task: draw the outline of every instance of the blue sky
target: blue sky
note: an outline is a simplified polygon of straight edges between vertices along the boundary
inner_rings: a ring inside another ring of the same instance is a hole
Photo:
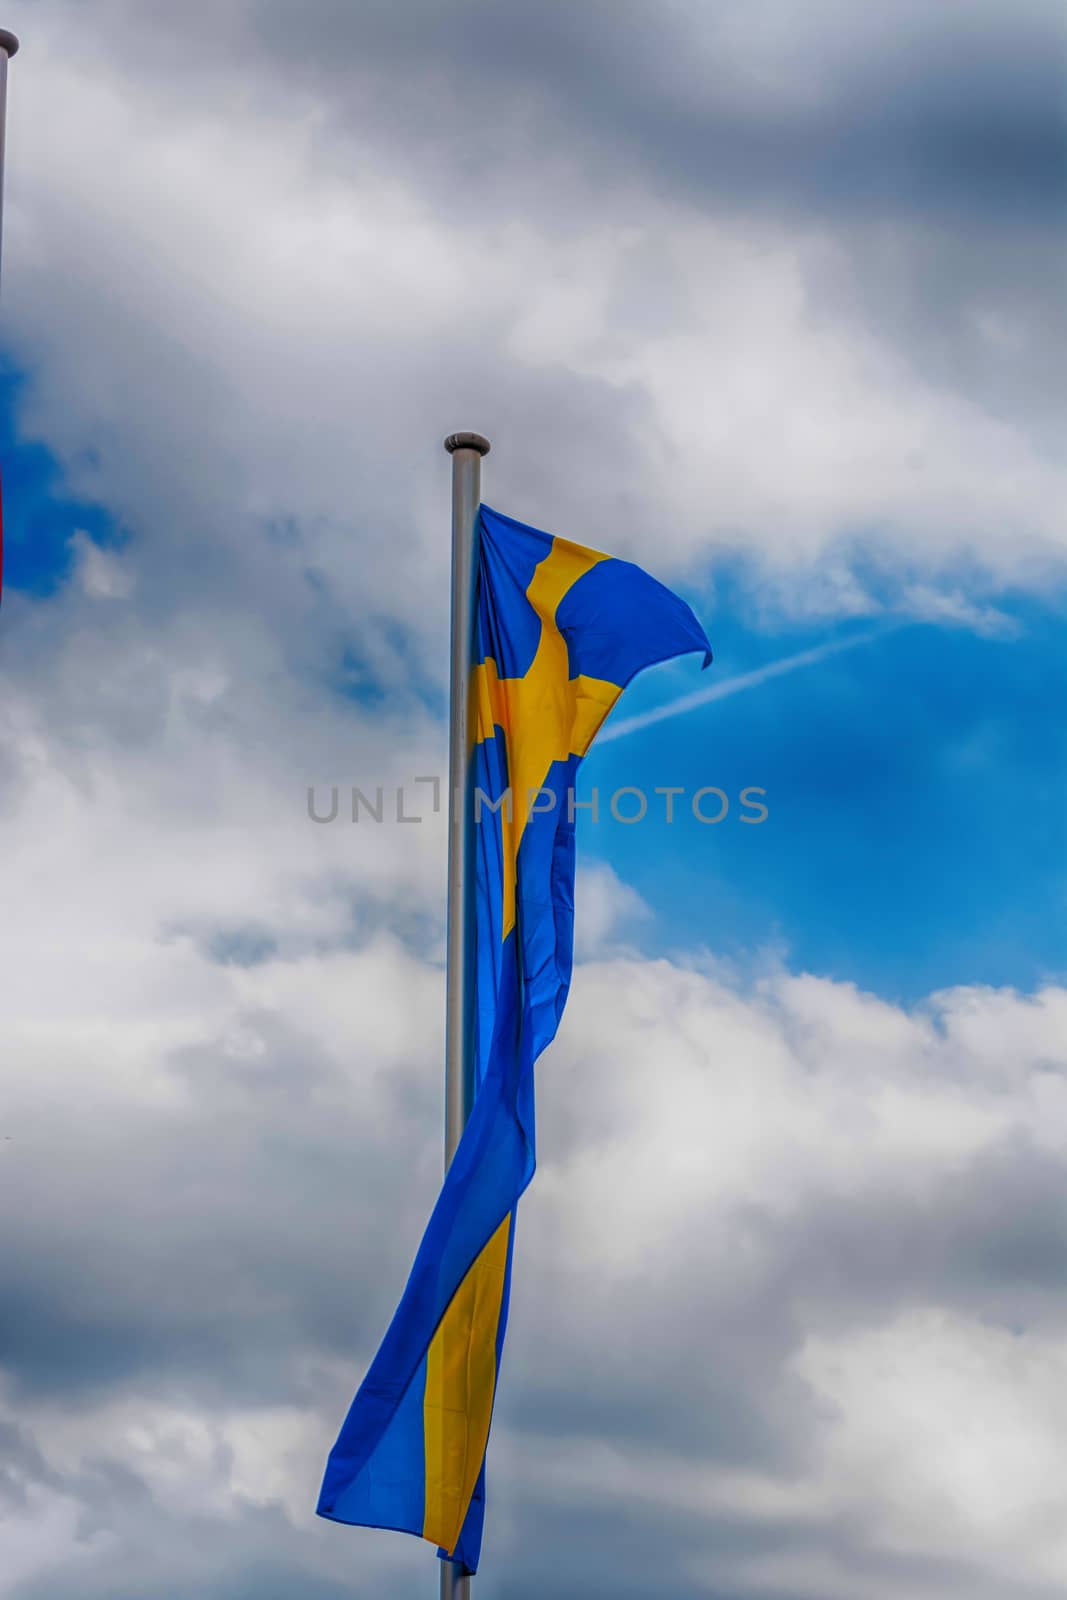
[[[118,536],[113,517],[103,508],[70,495],[63,468],[44,444],[21,437],[18,427],[20,389],[25,379],[10,365],[0,380],[0,432],[5,486],[4,579],[7,588],[35,596],[47,596],[69,575],[73,562],[72,530],[79,527],[102,546],[116,543]]]
[[[539,1168],[519,1215],[513,1305],[493,1431],[481,1600],[669,1594],[679,1600],[1046,1600],[1064,1592],[1067,1100],[1064,404],[1063,12],[1049,0],[855,5],[781,0],[548,2],[203,0],[12,0],[3,20],[24,40],[11,74],[0,323],[0,439],[6,542],[0,633],[0,813],[5,869],[0,1251],[0,1600],[274,1600],[436,1592],[434,1553],[398,1535],[329,1526],[313,1515],[325,1453],[393,1309],[440,1182],[446,824],[312,824],[307,786],[395,787],[444,768],[450,431],[486,431],[485,499],[508,515],[640,563],[692,602],[716,652],[655,669],[633,684],[581,773],[604,815],[579,821],[578,963],[562,1029],[537,1069]],[[719,826],[696,823],[685,798],[714,784],[733,802]],[[640,826],[614,823],[606,802],[624,784],[650,792]],[[744,786],[766,790],[766,823],[737,819]],[[671,716],[676,700],[739,679],[743,687]],[[667,827],[654,786],[686,790]]]
[[[603,746],[585,763],[584,781],[607,795],[623,783],[684,785],[690,797],[703,783],[719,785],[732,799],[731,813],[715,827],[701,825],[681,799],[673,828],[630,828],[606,821],[583,834],[582,846],[613,865],[657,913],[653,937],[658,944],[705,944],[716,953],[740,957],[776,943],[789,963],[911,1003],[933,990],[971,981],[1034,988],[1062,973],[1065,924],[1065,755],[1063,735],[1050,713],[1064,694],[1062,605],[1013,597],[994,636],[923,622],[881,622],[870,642]],[[870,634],[863,624],[759,633],[720,600],[706,614],[716,653],[715,672],[728,678],[843,636]],[[694,674],[678,666],[631,688],[623,715],[685,693]],[[740,791],[749,783],[766,789],[769,817],[759,826],[741,823]],[[690,891],[695,871],[708,888],[698,899]]]

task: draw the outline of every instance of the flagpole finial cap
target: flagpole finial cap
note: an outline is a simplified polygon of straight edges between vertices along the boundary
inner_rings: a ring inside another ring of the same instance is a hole
[[[489,440],[475,432],[457,432],[448,436],[444,442],[444,447],[449,454],[461,449],[473,449],[481,456],[487,455],[491,448]]]
[[[16,35],[8,30],[0,28],[0,49],[6,52],[7,56],[10,58],[16,54],[19,48],[19,41]]]

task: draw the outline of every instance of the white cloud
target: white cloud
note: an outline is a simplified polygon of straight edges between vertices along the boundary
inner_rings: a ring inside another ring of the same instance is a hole
[[[82,530],[77,530],[71,540],[74,551],[77,577],[86,595],[98,599],[128,599],[132,591],[133,579],[115,554],[101,548]]]
[[[878,1544],[897,1552],[954,1559],[964,1550],[976,1566],[1011,1590],[1018,1581],[1061,1585],[1067,1572],[1067,1551],[1058,1468],[1065,1417],[1064,1384],[1067,1349],[1062,1338],[989,1326],[939,1308],[915,1308],[887,1325],[838,1338],[812,1339],[799,1355],[797,1366],[830,1410],[823,1473],[832,1481],[839,1504],[847,1498],[872,1519]]]
[[[601,863],[594,866],[578,867],[575,888],[575,953],[578,960],[587,960],[608,950],[629,927],[646,919],[650,914],[648,906],[634,889],[623,882],[609,865]]]
[[[69,1501],[93,1507],[94,1542],[61,1545],[62,1581],[82,1595],[108,1591],[116,1561],[172,1594],[249,1555],[268,1516],[278,1560],[328,1585],[366,1559],[398,1595],[419,1592],[428,1568],[399,1538],[323,1529],[310,1514],[321,1460],[398,1292],[440,1176],[440,929],[418,948],[404,919],[437,919],[441,829],[308,823],[291,768],[349,740],[399,770],[428,765],[423,728],[393,753],[352,705],[323,708],[312,728],[239,668],[240,633],[228,642],[206,695],[179,628],[153,632],[156,716],[127,738],[130,686],[120,673],[141,635],[129,613],[106,649],[91,626],[101,606],[73,584],[48,612],[60,644],[45,667],[29,609],[24,670],[4,699],[24,773],[9,806],[8,930],[0,955],[9,980],[3,1157],[10,1187],[8,1282],[16,1319],[36,1319],[10,1350],[8,1407],[45,1463],[17,1469],[32,1498],[13,1514],[28,1553],[0,1593],[22,1600]],[[727,1580],[754,1597],[787,1593],[786,1571],[811,1592],[911,1597],[944,1561],[994,1587],[1014,1569],[1020,1597],[1063,1575],[1061,1545],[1027,1490],[1052,1446],[1063,1301],[1056,1272],[1026,1312],[1036,1330],[1021,1340],[1004,1321],[1012,1287],[982,1255],[984,1191],[999,1194],[1025,1257],[1034,1161],[1062,1162],[1065,994],[951,990],[911,1012],[842,984],[772,968],[748,984],[715,967],[642,960],[612,950],[643,904],[607,867],[583,872],[577,898],[587,946],[559,1041],[539,1067],[540,1171],[522,1207],[512,1321],[496,1428],[487,1570],[507,1571],[531,1538],[558,1540],[618,1588],[625,1577],[596,1533],[602,1515],[655,1533],[665,1518],[683,1525],[672,1582],[684,1594]],[[1006,1427],[1020,1478],[992,1527],[981,1442],[949,1444],[957,1415],[974,1414],[990,1371],[989,1437]],[[70,714],[87,650],[110,710],[94,745],[73,742]],[[136,1525],[108,1485],[119,1470],[144,1487]],[[952,1514],[932,1517],[923,1496],[937,1492]],[[903,1549],[918,1567],[902,1577],[892,1565]],[[224,749],[204,711],[225,717]],[[562,1528],[578,1504],[588,1529]]]
[[[711,215],[677,192],[601,192],[597,205],[529,206],[520,214],[442,205],[437,173],[423,181],[371,122],[348,137],[354,102],[292,84],[285,100],[257,90],[255,58],[235,68],[234,101],[209,74],[202,93],[174,102],[158,58],[87,57],[67,6],[26,16],[32,41],[14,81],[5,293],[10,339],[31,370],[25,425],[61,454],[85,492],[98,495],[141,537],[191,557],[176,579],[187,587],[200,564],[225,560],[273,610],[310,565],[349,615],[399,617],[421,637],[441,623],[446,557],[446,467],[439,440],[455,424],[488,427],[497,444],[486,470],[486,497],[552,529],[650,559],[666,574],[701,573],[719,551],[743,551],[778,606],[860,614],[875,604],[850,569],[858,553],[912,582],[927,615],[973,616],[957,570],[967,564],[980,584],[1043,584],[1064,565],[1063,469],[1014,411],[989,405],[984,390],[931,375],[850,295],[826,289],[850,278],[856,253],[878,248],[878,226],[752,216],[733,208]],[[289,529],[289,547],[264,544],[265,524]],[[900,223],[892,250],[905,250],[908,223]],[[565,188],[584,193],[578,165]]]

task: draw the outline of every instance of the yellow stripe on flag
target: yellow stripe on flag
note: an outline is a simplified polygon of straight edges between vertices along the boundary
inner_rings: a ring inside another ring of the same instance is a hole
[[[496,1343],[506,1270],[511,1216],[507,1217],[476,1259],[450,1303],[428,1350],[424,1401],[425,1485],[424,1537],[451,1553],[459,1539],[485,1454],[490,1426],[496,1378]]]
[[[567,645],[555,621],[558,605],[576,581],[606,557],[556,538],[549,553],[537,566],[525,595],[541,618],[541,635],[535,658],[522,678],[500,679],[496,662],[490,657],[475,669],[474,681],[476,741],[491,739],[499,726],[505,739],[512,816],[500,811],[503,851],[503,896],[502,937],[506,939],[515,922],[516,861],[533,796],[542,788],[554,762],[586,753],[598,729],[622,691],[620,685],[584,676],[570,679]]]

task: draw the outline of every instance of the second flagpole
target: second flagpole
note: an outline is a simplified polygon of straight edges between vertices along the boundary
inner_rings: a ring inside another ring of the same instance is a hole
[[[0,242],[2,240],[3,186],[6,134],[6,112],[8,67],[10,59],[15,55],[19,48],[18,38],[9,30],[0,28]],[[0,589],[2,585],[3,543],[3,527],[2,496],[0,496]]]
[[[0,28],[0,229],[2,229],[3,179],[6,134],[6,109],[8,64],[19,48],[19,39],[7,29]]]
[[[473,805],[473,712],[471,686],[479,556],[480,459],[490,451],[489,441],[475,432],[450,434],[444,444],[452,459],[451,668],[450,679],[449,800],[445,1086],[445,1170],[449,1167],[469,1115],[474,1094],[474,1025],[476,992],[475,923],[475,823]],[[440,1600],[469,1600],[470,1580],[453,1561],[441,1560]]]

